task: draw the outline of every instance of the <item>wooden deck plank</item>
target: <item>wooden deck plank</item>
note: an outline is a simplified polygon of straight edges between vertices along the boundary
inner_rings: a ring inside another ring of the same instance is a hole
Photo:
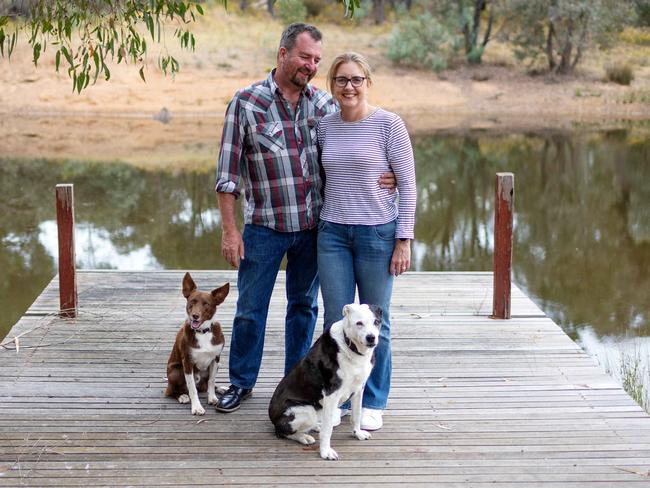
[[[181,271],[122,272],[86,271],[78,276],[80,314],[77,319],[57,318],[58,288],[54,278],[7,337],[23,333],[20,352],[0,349],[0,485],[5,486],[191,486],[229,484],[248,486],[367,485],[494,487],[650,486],[650,417],[518,288],[513,288],[511,321],[490,320],[492,273],[410,273],[396,280],[391,316],[393,341],[393,386],[383,428],[363,443],[350,437],[346,420],[334,433],[333,442],[343,459],[338,462],[322,462],[315,451],[275,437],[265,410],[283,367],[284,276],[281,272],[271,303],[262,369],[253,397],[235,414],[222,415],[209,408],[204,418],[190,416],[188,407],[163,397],[166,359],[183,316],[183,299],[180,293]],[[237,295],[236,276],[232,271],[191,271],[200,287],[214,287],[229,281],[232,292],[218,312],[228,338]],[[227,353],[216,380],[227,385]]]

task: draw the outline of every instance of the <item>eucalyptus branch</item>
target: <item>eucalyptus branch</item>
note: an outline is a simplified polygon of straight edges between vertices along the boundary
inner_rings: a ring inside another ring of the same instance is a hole
[[[55,48],[55,68],[57,73],[62,67],[66,68],[73,83],[73,91],[80,92],[91,83],[95,83],[100,74],[108,81],[111,75],[109,62],[132,63],[138,66],[141,78],[145,81],[144,69],[148,46],[147,39],[150,35],[152,42],[160,42],[161,25],[173,22],[176,26],[175,35],[182,49],[194,50],[196,41],[188,26],[204,13],[201,5],[192,1],[156,0],[37,0],[31,4],[26,18],[12,20],[6,15],[0,17],[0,55],[10,57],[16,47],[19,31],[25,31],[32,49],[33,62],[36,66],[48,44]],[[159,57],[159,65],[165,74],[179,72],[179,62],[167,52]]]
[[[199,15],[204,15],[203,7],[196,1],[170,0],[33,0],[26,3],[27,7],[24,18],[11,16],[0,11],[0,56],[10,58],[15,49],[20,31],[24,31],[32,48],[32,58],[35,66],[48,46],[55,48],[55,70],[66,69],[73,83],[73,90],[79,93],[97,80],[100,75],[107,81],[111,76],[109,63],[132,63],[139,67],[139,76],[145,81],[145,63],[150,43],[163,43],[164,47],[158,58],[158,66],[164,73],[173,75],[181,69],[178,60],[170,54],[165,44],[165,25],[174,24],[174,37],[183,50],[194,51],[197,42],[189,27]],[[343,5],[345,15],[351,17],[360,6],[360,0],[337,0]],[[227,0],[220,0],[223,5],[227,7]]]

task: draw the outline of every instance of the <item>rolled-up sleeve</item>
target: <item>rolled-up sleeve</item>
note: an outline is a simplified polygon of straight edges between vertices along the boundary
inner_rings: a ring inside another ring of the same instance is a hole
[[[398,116],[392,123],[388,144],[388,159],[397,181],[397,186],[399,194],[396,238],[407,238],[412,239],[414,235],[415,215],[417,194],[416,189],[415,164],[411,142],[406,128],[402,120]]]
[[[217,166],[215,191],[222,193],[232,193],[237,199],[241,193],[240,185],[244,160],[244,136],[245,132],[242,123],[240,112],[239,93],[237,93],[230,102],[226,111],[219,155]]]

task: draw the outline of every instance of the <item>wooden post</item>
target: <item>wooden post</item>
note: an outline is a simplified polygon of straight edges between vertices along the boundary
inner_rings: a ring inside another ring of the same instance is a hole
[[[514,173],[496,173],[496,180],[494,239],[493,286],[493,307],[492,318],[501,319],[511,319],[511,282],[512,260],[513,231],[514,195]]]
[[[60,314],[65,317],[76,317],[77,311],[77,290],[75,260],[74,217],[73,184],[58,184],[56,187],[56,200],[58,235],[59,263]]]

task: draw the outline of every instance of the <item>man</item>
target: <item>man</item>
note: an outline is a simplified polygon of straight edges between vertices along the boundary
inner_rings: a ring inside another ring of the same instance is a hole
[[[218,163],[216,188],[222,222],[222,252],[226,260],[238,270],[238,299],[231,337],[229,368],[231,385],[219,400],[216,409],[221,412],[232,412],[239,408],[242,401],[251,396],[261,364],[268,307],[280,264],[286,255],[286,287],[287,305],[285,323],[285,375],[304,355],[310,346],[317,317],[318,282],[316,252],[318,214],[321,204],[321,183],[316,142],[316,125],[321,117],[338,109],[329,94],[308,84],[315,75],[321,60],[322,35],[316,27],[301,23],[288,25],[282,35],[277,57],[277,66],[264,81],[258,82],[238,92],[227,107]],[[245,188],[244,230],[242,235],[237,227],[235,216],[235,200],[239,197],[241,185]],[[395,186],[392,174],[388,179],[388,186]]]

